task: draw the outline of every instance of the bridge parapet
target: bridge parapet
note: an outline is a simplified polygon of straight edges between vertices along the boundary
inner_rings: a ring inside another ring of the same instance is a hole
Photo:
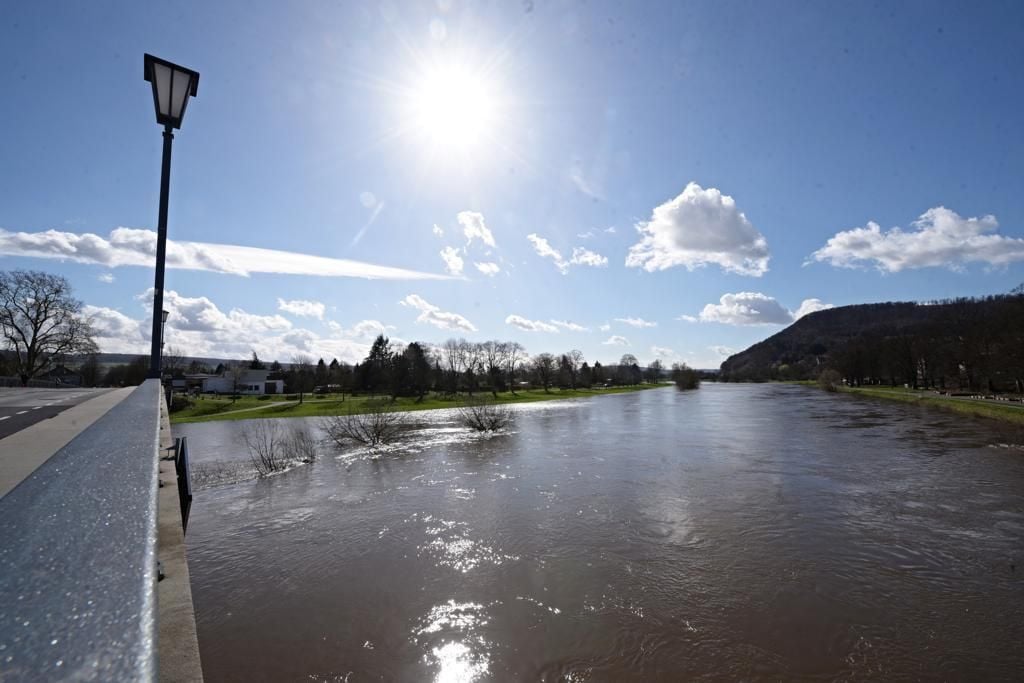
[[[83,680],[119,681],[156,679],[158,471],[160,452],[160,380],[150,379],[56,453],[0,500],[0,676],[4,681]]]

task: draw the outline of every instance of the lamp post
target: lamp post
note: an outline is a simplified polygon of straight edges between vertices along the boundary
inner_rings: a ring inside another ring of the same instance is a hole
[[[161,355],[164,347],[164,337],[165,325],[169,315],[169,312],[166,310],[162,310],[160,332],[160,343]],[[161,371],[162,369],[162,361],[161,363]]]
[[[162,321],[155,312],[162,310],[166,248],[169,178],[173,129],[179,129],[189,97],[196,96],[199,73],[145,53],[144,58],[144,79],[151,83],[157,122],[164,126],[157,248],[155,276],[151,349],[150,378],[159,378],[161,374]]]

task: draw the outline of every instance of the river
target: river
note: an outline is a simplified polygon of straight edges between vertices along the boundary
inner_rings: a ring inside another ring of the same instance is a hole
[[[705,385],[697,392],[658,390],[519,406],[511,433],[482,439],[457,426],[452,411],[419,412],[398,447],[380,455],[324,447],[319,461],[261,480],[239,478],[246,455],[238,422],[175,425],[200,468],[235,462],[234,482],[196,491],[187,541],[203,668],[209,681],[521,680],[566,681],[681,680],[1016,679],[1024,662],[1024,429],[932,409],[832,394],[796,385]]]

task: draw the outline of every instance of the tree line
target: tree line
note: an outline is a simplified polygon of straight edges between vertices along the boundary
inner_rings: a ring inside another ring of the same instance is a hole
[[[251,359],[235,367],[270,370],[269,379],[284,379],[286,393],[310,392],[318,388],[336,393],[356,393],[422,399],[431,392],[449,396],[491,393],[495,398],[500,391],[515,394],[518,388],[537,387],[549,393],[552,388],[569,389],[592,388],[596,386],[628,386],[661,381],[666,370],[658,359],[643,369],[633,354],[624,354],[618,364],[589,363],[581,350],[575,349],[560,354],[542,353],[530,356],[519,342],[495,340],[476,342],[453,338],[436,345],[416,341],[405,345],[393,344],[385,335],[379,335],[372,344],[366,357],[353,365],[333,359],[329,364],[321,357],[315,364],[310,357],[296,356],[287,367],[276,361],[267,367],[254,353]]]

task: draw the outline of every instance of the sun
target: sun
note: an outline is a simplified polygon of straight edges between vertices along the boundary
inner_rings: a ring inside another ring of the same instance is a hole
[[[446,150],[468,152],[477,148],[489,137],[493,135],[498,112],[495,89],[485,76],[465,66],[454,64],[433,67],[419,75],[411,91],[408,103],[409,109],[408,116],[412,122],[413,134],[436,151],[442,152]]]

